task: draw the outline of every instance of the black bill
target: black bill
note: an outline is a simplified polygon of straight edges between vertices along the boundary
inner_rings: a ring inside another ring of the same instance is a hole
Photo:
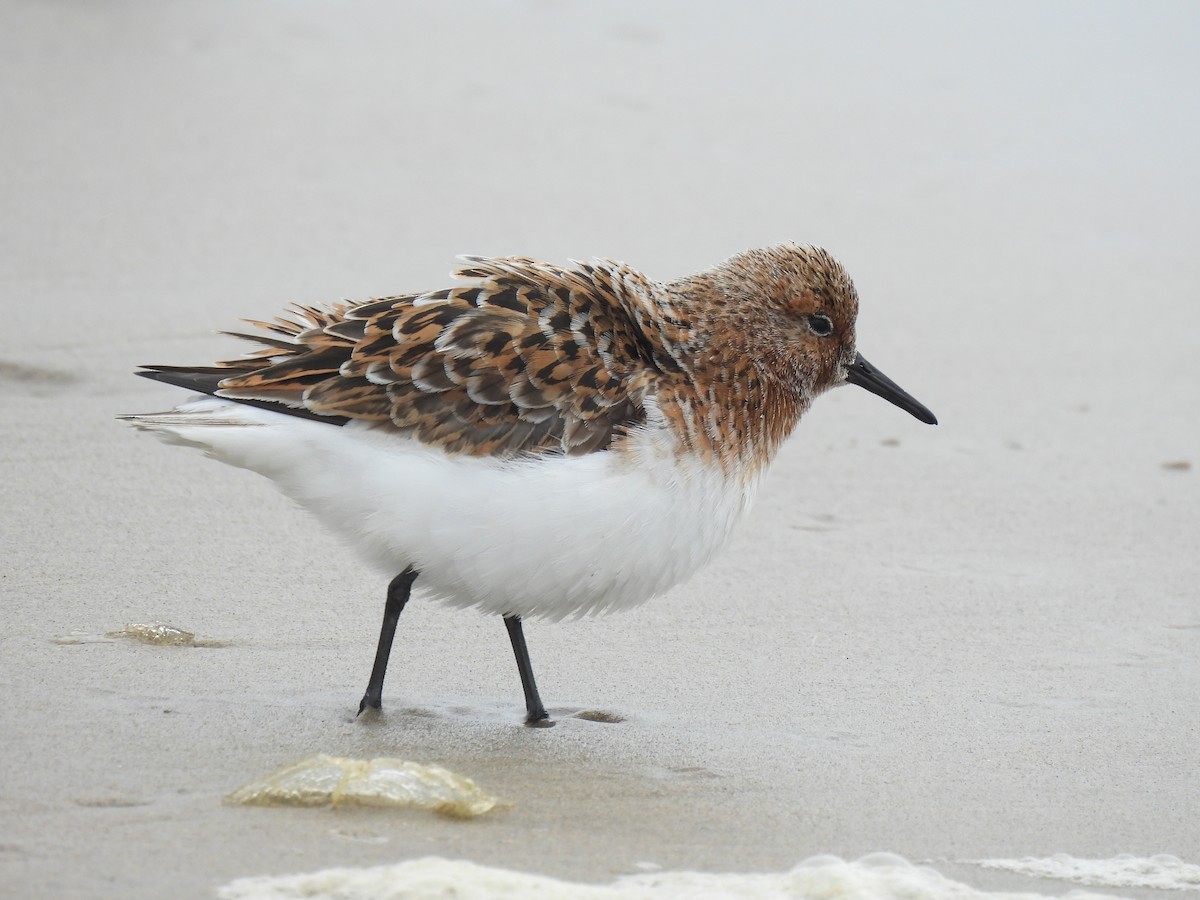
[[[861,354],[857,354],[854,362],[847,370],[847,381],[881,397],[925,423],[930,424],[937,424],[937,420],[932,412],[868,362]]]

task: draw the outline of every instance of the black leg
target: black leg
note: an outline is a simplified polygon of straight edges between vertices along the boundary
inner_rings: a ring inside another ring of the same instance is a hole
[[[526,644],[523,633],[521,618],[517,616],[505,616],[504,620],[512,645],[521,679],[527,707],[527,715],[525,721],[526,725],[536,725],[549,720],[549,716],[543,705],[538,693]]]
[[[368,708],[377,710],[381,709],[381,694],[395,631],[398,619],[410,596],[412,585],[419,573],[411,565],[391,581],[388,590],[385,611],[373,667],[367,688],[360,703],[358,715]]]

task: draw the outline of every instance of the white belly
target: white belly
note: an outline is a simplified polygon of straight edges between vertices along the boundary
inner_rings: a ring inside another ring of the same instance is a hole
[[[143,417],[138,423],[168,440],[200,447],[226,463],[260,472],[391,576],[411,565],[420,571],[415,587],[444,603],[497,613],[556,619],[631,607],[685,580],[717,553],[750,503],[756,479],[728,475],[697,459],[676,457],[670,437],[659,429],[640,434],[636,453],[599,452],[583,456],[504,461],[456,456],[353,423],[339,427],[206,398],[189,403],[172,414]]]

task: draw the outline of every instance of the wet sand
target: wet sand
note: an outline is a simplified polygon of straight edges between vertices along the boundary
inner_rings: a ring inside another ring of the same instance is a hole
[[[813,854],[899,853],[980,888],[1065,893],[1070,885],[956,864],[965,859],[1170,853],[1198,863],[1196,749],[1200,725],[1200,429],[1195,412],[1200,370],[1196,60],[1200,17],[1192,6],[838,7],[773,3],[739,19],[715,4],[485,3],[458,11],[405,4],[4,4],[0,44],[0,303],[0,504],[0,691],[0,894],[69,897],[205,897],[235,877],[386,864],[432,855],[605,884],[643,864],[710,871],[780,871]],[[522,729],[520,688],[501,622],[417,602],[404,613],[379,720],[352,718],[371,662],[386,583],[257,478],[134,433],[113,416],[167,407],[181,392],[131,377],[136,363],[208,361],[237,351],[214,331],[283,307],[441,286],[456,253],[621,258],[665,279],[779,239],[822,244],[844,260],[862,294],[861,351],[941,417],[934,429],[851,387],[820,400],[781,455],[753,513],[724,555],[689,584],[624,616],[525,629],[554,728]],[[230,808],[220,797],[278,766],[313,753],[435,762],[472,778],[513,806],[466,823],[415,811]],[[153,646],[121,639],[58,643],[159,620],[223,646]]]

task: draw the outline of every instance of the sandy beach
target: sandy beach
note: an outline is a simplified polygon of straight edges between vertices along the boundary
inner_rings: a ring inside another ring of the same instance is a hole
[[[1062,895],[1080,885],[980,867],[969,860],[1170,855],[1200,865],[1200,252],[1200,8],[1188,3],[760,4],[735,16],[722,3],[45,3],[0,1],[0,605],[0,896],[208,898],[237,878],[386,865],[432,856],[597,885],[645,871],[779,873],[814,855],[898,854],[979,889]],[[136,433],[114,417],[169,408],[184,394],[131,376],[138,363],[203,363],[241,351],[218,331],[297,302],[318,304],[443,286],[457,253],[622,259],[663,280],[702,269],[742,249],[788,240],[828,247],[856,278],[861,351],[939,415],[934,429],[851,387],[819,399],[777,461],[753,511],[723,555],[690,582],[630,613],[579,622],[527,623],[526,636],[555,728],[525,729],[519,682],[500,620],[415,601],[403,615],[379,719],[356,721],[388,583],[259,478]],[[466,823],[415,810],[239,808],[220,798],[272,769],[314,753],[437,762],[511,804]],[[146,621],[169,623],[222,646],[157,647],[104,635]],[[1162,891],[1102,885],[1087,890],[1145,899]]]

